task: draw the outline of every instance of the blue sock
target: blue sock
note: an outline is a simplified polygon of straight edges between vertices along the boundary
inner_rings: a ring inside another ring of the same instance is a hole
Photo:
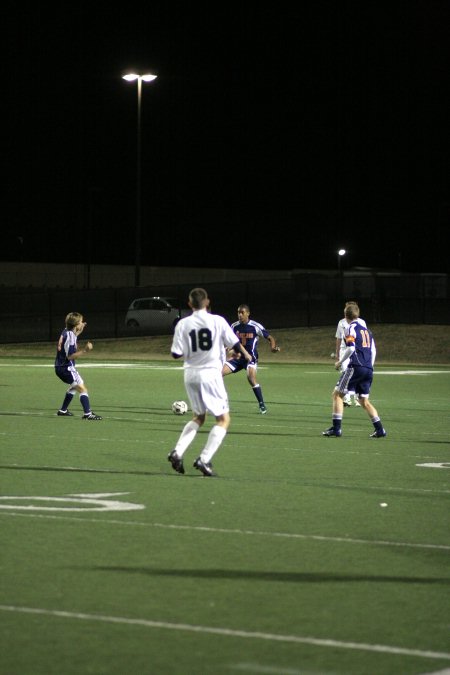
[[[262,391],[260,385],[255,385],[257,386],[253,387],[253,391],[259,403],[264,405],[264,399],[263,401]]]
[[[67,410],[67,409],[71,402],[75,394],[70,391],[67,391],[62,405],[60,409],[60,410],[64,411]]]
[[[372,422],[376,431],[381,432],[383,431],[383,426],[381,421],[379,417],[374,417],[373,419],[372,417]]]
[[[342,420],[342,416],[336,416],[334,414],[332,420],[333,428],[335,431],[339,431],[341,430]]]
[[[80,401],[84,411],[84,414],[88,414],[90,411],[90,404],[89,397],[87,393],[84,393],[80,395]]]

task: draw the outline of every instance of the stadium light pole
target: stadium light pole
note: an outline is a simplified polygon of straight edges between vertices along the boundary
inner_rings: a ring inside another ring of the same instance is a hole
[[[341,271],[341,258],[346,254],[346,250],[341,248],[342,249],[339,249],[337,253],[338,255],[338,272],[340,275]]]
[[[346,254],[346,250],[342,248],[340,249],[339,249],[337,253],[338,261],[338,279],[339,289],[342,296],[343,293],[343,276],[341,270],[341,261],[342,257]]]
[[[141,113],[142,91],[142,82],[150,82],[156,79],[157,76],[149,73],[141,74],[133,73],[129,73],[122,76],[123,79],[129,82],[137,81],[137,156],[136,179],[136,217],[135,240],[135,286],[140,287],[141,255]]]

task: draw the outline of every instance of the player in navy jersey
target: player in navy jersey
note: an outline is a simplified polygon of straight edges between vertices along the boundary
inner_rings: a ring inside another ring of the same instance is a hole
[[[341,357],[345,351],[347,347],[345,340],[345,332],[349,325],[344,315],[344,317],[338,322],[335,335],[336,341],[335,351],[333,355],[336,359]],[[350,391],[344,396],[343,401],[344,407],[350,407],[352,404],[352,397],[354,400],[355,407],[361,407],[355,392]],[[349,358],[341,362],[340,373],[344,372],[347,367]],[[345,305],[352,304],[358,305],[355,301],[347,301]],[[359,318],[359,322],[365,325],[364,319]],[[345,315],[345,306],[344,308],[344,313]]]
[[[239,354],[230,351],[228,358],[223,366],[222,375],[225,376],[231,373],[236,373],[242,370],[246,370],[247,378],[257,400],[259,405],[260,414],[266,414],[267,410],[264,400],[261,387],[257,381],[256,376],[258,361],[258,352],[257,347],[259,338],[264,337],[270,344],[272,352],[279,352],[280,348],[276,345],[276,341],[264,327],[262,324],[250,319],[250,310],[249,306],[245,304],[241,304],[238,308],[238,321],[231,324],[231,327],[238,337],[240,342],[251,355],[253,359],[248,362]]]
[[[76,369],[75,359],[93,350],[93,346],[92,342],[88,341],[84,349],[79,348],[77,340],[87,324],[80,313],[72,312],[67,315],[65,321],[65,327],[60,336],[57,346],[57,351],[55,361],[55,373],[62,381],[69,385],[68,389],[61,407],[57,412],[57,416],[68,417],[74,416],[68,409],[68,408],[76,392],[80,394],[80,400],[83,410],[82,418],[86,420],[101,420],[102,418],[91,411],[88,392],[83,380]]]
[[[206,291],[202,288],[191,289],[188,303],[192,311],[191,315],[180,320],[176,326],[170,352],[175,359],[184,358],[184,383],[193,413],[193,419],[185,425],[174,448],[168,455],[168,460],[176,472],[184,474],[183,456],[205,421],[207,412],[215,416],[215,424],[211,429],[199,457],[195,460],[193,466],[205,476],[214,476],[211,461],[226,435],[230,422],[229,406],[227,394],[221,372],[224,349],[232,347],[241,354],[244,360],[251,360],[251,356],[241,344],[227,322],[222,316],[208,312],[210,301]]]
[[[322,433],[326,436],[340,437],[342,433],[342,424],[344,405],[343,401],[345,394],[349,391],[353,391],[358,395],[361,406],[368,414],[374,426],[374,430],[370,437],[383,437],[387,435],[376,409],[369,400],[369,395],[373,377],[373,368],[376,356],[376,346],[371,332],[363,320],[359,320],[359,307],[355,304],[348,304],[345,308],[345,318],[349,325],[345,332],[346,350],[340,354],[339,359],[334,365],[338,371],[345,360],[349,359],[347,368],[341,375],[333,391],[332,426]]]

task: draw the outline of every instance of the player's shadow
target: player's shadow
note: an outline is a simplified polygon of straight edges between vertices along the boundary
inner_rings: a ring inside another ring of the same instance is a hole
[[[94,571],[113,572],[122,572],[126,574],[140,574],[152,576],[188,578],[211,579],[241,580],[300,583],[312,583],[361,582],[419,584],[450,584],[450,578],[416,577],[385,575],[379,575],[320,573],[292,572],[261,571],[255,570],[200,569],[171,569],[144,567],[110,566],[98,566],[90,569]]]

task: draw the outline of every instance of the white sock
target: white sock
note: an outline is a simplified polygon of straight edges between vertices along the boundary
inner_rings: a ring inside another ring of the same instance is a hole
[[[194,439],[200,427],[197,423],[191,420],[184,426],[175,448],[177,455],[181,458],[188,447]]]
[[[203,463],[209,463],[222,442],[227,432],[226,428],[216,425],[214,425],[210,431],[208,437],[207,441],[204,448],[201,453],[200,457]]]

